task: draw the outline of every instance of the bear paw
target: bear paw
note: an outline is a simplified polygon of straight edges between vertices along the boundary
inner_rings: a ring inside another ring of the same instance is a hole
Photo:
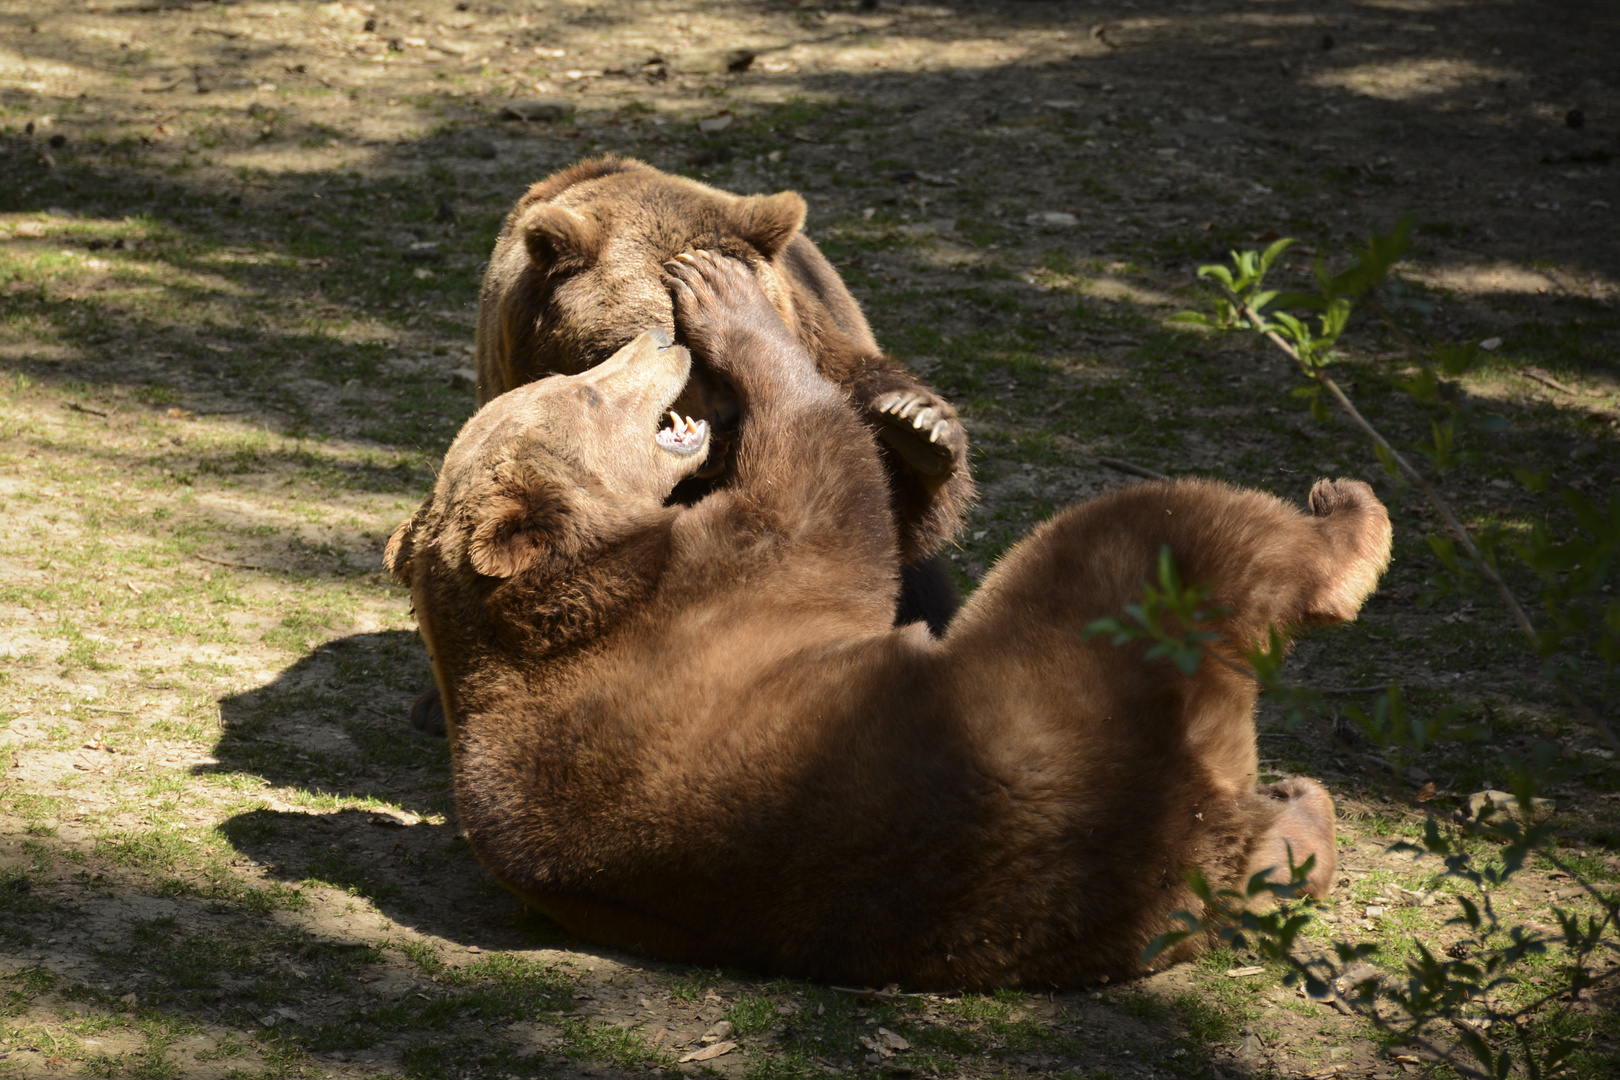
[[[965,448],[966,434],[953,409],[941,399],[925,391],[906,389],[885,392],[872,401],[871,408],[880,423],[879,432],[884,441],[894,448],[911,467],[928,476],[940,476],[952,472],[959,449]]]
[[[665,264],[665,284],[672,296],[677,333],[690,350],[717,370],[731,373],[738,359],[748,359],[754,350],[736,348],[738,339],[752,333],[796,345],[752,273],[742,262],[701,250],[682,254]]]

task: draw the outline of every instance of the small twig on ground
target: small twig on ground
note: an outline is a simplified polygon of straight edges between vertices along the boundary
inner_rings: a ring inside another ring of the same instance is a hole
[[[130,709],[123,709],[82,705],[81,707],[87,711],[105,713],[124,715],[132,715],[137,711]]]
[[[64,404],[70,410],[102,418],[108,417],[111,413],[96,409],[74,402],[68,402]]]
[[[231,567],[257,570],[263,568],[259,565],[212,557],[204,555],[195,555],[195,559],[213,564]]]
[[[1534,366],[1526,366],[1520,370],[1519,375],[1558,391],[1579,397],[1579,392],[1555,379],[1545,372]]]
[[[1118,471],[1148,479],[1159,480],[1169,480],[1172,478],[1167,475],[1133,463],[1124,459],[1106,456],[1099,456],[1096,460],[1100,464]]]

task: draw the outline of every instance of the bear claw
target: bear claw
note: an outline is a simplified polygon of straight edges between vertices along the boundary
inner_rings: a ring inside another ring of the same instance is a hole
[[[884,425],[881,434],[913,467],[928,475],[940,475],[951,471],[955,456],[952,440],[953,429],[959,426],[940,404],[931,404],[935,399],[915,391],[890,391],[880,396],[873,402],[872,408]],[[926,435],[926,443],[918,438]]]

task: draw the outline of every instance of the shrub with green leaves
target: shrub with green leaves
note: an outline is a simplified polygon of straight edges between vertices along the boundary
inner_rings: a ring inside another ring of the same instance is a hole
[[[1288,292],[1268,287],[1265,280],[1292,241],[1282,238],[1262,251],[1232,252],[1231,265],[1204,265],[1198,274],[1220,287],[1209,312],[1183,312],[1175,321],[1216,330],[1257,333],[1294,360],[1306,381],[1296,393],[1320,420],[1336,405],[1365,433],[1386,472],[1422,492],[1446,529],[1427,539],[1436,562],[1424,600],[1493,591],[1560,698],[1616,752],[1620,744],[1604,712],[1620,652],[1620,600],[1607,592],[1620,543],[1620,491],[1600,501],[1569,487],[1555,490],[1550,475],[1509,459],[1510,473],[1546,504],[1531,527],[1514,532],[1494,523],[1475,533],[1464,526],[1435,485],[1447,470],[1482,453],[1508,421],[1480,408],[1451,381],[1469,372],[1483,355],[1475,343],[1419,343],[1402,326],[1401,312],[1419,306],[1392,271],[1408,246],[1415,222],[1409,217],[1356,252],[1348,268],[1334,275],[1316,258],[1314,292]],[[1620,891],[1604,886],[1554,844],[1555,825],[1537,817],[1556,766],[1550,743],[1525,756],[1502,755],[1512,805],[1485,804],[1467,818],[1443,820],[1430,812],[1420,838],[1391,849],[1437,864],[1435,875],[1463,936],[1440,953],[1417,941],[1396,978],[1374,967],[1380,944],[1337,939],[1324,951],[1306,931],[1314,919],[1312,903],[1298,899],[1308,866],[1295,868],[1292,883],[1274,883],[1257,874],[1244,891],[1215,891],[1195,875],[1190,882],[1205,909],[1150,946],[1149,955],[1191,935],[1207,934],[1287,967],[1286,983],[1354,1011],[1392,1038],[1468,1076],[1496,1080],[1520,1073],[1538,1080],[1567,1071],[1582,1051],[1569,1019],[1597,996],[1612,999],[1620,973]],[[1456,705],[1415,709],[1395,682],[1363,704],[1330,703],[1322,692],[1284,681],[1282,641],[1277,635],[1247,654],[1253,676],[1295,723],[1347,716],[1398,775],[1407,760],[1439,739],[1471,737]],[[1375,311],[1400,339],[1406,365],[1385,378],[1431,413],[1430,443],[1417,448],[1426,461],[1421,469],[1366,417],[1329,373],[1356,310]],[[1195,670],[1209,642],[1207,592],[1181,582],[1166,552],[1141,602],[1089,629],[1118,643],[1143,640],[1184,670]],[[1568,877],[1597,913],[1555,907],[1556,933],[1511,918],[1494,900],[1500,889],[1538,858]],[[1534,606],[1518,599],[1526,586],[1536,595]]]

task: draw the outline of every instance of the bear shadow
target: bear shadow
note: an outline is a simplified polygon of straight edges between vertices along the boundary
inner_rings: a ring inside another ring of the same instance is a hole
[[[273,881],[340,890],[366,899],[394,923],[465,945],[528,949],[566,944],[574,950],[593,951],[544,917],[528,910],[485,872],[457,827],[447,742],[410,727],[410,703],[432,678],[418,635],[407,631],[382,631],[335,638],[316,646],[267,683],[219,700],[223,731],[209,763],[194,767],[193,774],[260,779],[264,805],[232,815],[218,826],[223,837]]]

